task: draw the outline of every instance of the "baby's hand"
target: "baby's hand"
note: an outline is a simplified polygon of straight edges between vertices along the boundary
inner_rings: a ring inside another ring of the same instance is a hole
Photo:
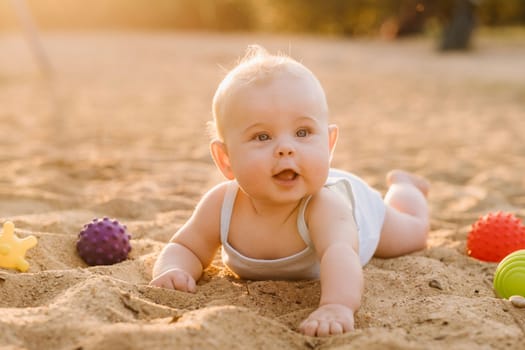
[[[180,269],[175,268],[166,271],[161,274],[155,278],[150,282],[150,285],[158,287],[177,290],[187,292],[192,292],[192,293],[196,291],[196,283],[193,277],[188,273]]]
[[[340,304],[327,304],[321,306],[309,315],[307,319],[302,322],[300,326],[300,331],[306,335],[313,336],[324,336],[340,334],[354,330],[354,315],[352,309]]]

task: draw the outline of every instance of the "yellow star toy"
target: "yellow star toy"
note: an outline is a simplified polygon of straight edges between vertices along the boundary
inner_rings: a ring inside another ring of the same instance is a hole
[[[0,267],[13,269],[14,268],[24,272],[28,270],[29,264],[24,258],[27,250],[33,247],[37,244],[37,240],[35,236],[30,236],[20,239],[14,233],[14,224],[8,221],[3,224],[3,232],[0,236]]]

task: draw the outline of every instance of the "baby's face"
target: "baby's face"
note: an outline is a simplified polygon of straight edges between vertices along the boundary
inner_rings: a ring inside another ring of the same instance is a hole
[[[232,171],[240,186],[247,194],[256,199],[279,203],[298,201],[306,195],[314,193],[322,187],[327,177],[330,160],[329,126],[324,95],[319,86],[307,77],[298,77],[285,72],[267,81],[254,83],[237,90],[228,104],[224,121],[224,138]]]

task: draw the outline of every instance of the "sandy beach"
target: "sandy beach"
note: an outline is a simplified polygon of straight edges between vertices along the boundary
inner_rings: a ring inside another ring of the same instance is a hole
[[[96,33],[46,33],[41,37],[55,71],[49,76],[42,75],[23,37],[9,33],[0,36],[0,224],[12,220],[18,237],[35,236],[39,242],[25,256],[30,265],[28,272],[0,268],[0,349],[10,349],[332,349],[519,349],[525,347],[525,311],[496,296],[491,284],[496,266],[466,256],[466,239],[472,222],[489,211],[503,210],[525,219],[525,40],[517,38],[477,37],[472,52],[439,54],[432,40],[422,39],[390,42],[309,37],[228,34],[100,32]],[[339,125],[340,136],[332,165],[357,174],[384,193],[384,176],[391,168],[402,168],[424,175],[430,180],[431,230],[426,250],[395,259],[373,259],[364,269],[366,284],[362,307],[357,313],[355,332],[328,338],[310,338],[297,333],[297,325],[319,304],[319,281],[246,281],[236,279],[217,258],[205,272],[194,294],[148,287],[153,263],[165,243],[188,218],[203,192],[223,179],[209,156],[206,123],[211,117],[210,104],[216,85],[249,44],[259,43],[271,51],[287,52],[313,70],[325,87],[333,121]],[[126,225],[132,237],[132,250],[127,260],[111,266],[87,266],[75,251],[75,241],[84,224],[101,217],[114,218]]]

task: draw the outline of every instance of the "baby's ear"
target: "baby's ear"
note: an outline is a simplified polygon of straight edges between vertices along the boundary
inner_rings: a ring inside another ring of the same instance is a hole
[[[338,136],[338,129],[337,125],[333,124],[330,124],[328,128],[329,144],[330,156],[330,160],[332,159],[333,153],[337,142]]]
[[[222,141],[215,139],[210,144],[210,151],[213,159],[217,167],[226,178],[230,180],[234,179],[234,176],[231,167],[226,145]]]

